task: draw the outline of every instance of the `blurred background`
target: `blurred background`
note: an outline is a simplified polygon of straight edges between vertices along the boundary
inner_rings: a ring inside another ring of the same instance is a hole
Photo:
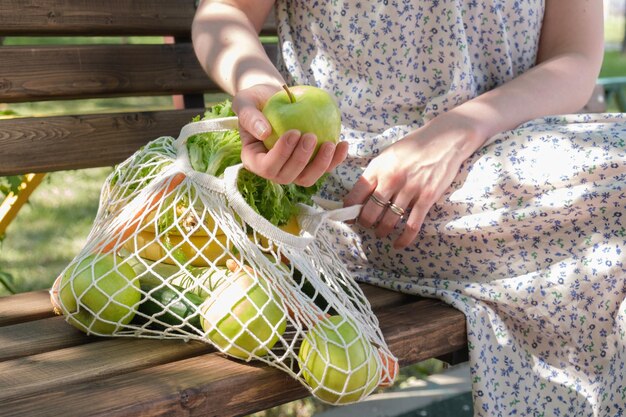
[[[30,196],[15,218],[0,229],[0,296],[48,288],[63,269],[80,250],[88,234],[97,209],[100,188],[112,168],[99,168],[74,171],[55,172],[48,174]],[[446,364],[433,359],[411,367],[403,368],[397,383],[367,405],[368,409],[343,407],[341,413],[311,399],[301,400],[253,415],[257,417],[308,416],[317,415],[331,416],[366,415],[423,416],[430,415],[471,416],[471,400],[469,379],[462,376],[447,384],[438,375],[452,375],[456,370],[448,370]],[[589,107],[609,112],[626,112],[626,0],[605,0],[605,59],[598,82],[598,92]],[[0,118],[85,113],[116,112],[123,110],[158,110],[175,108],[175,99],[169,96],[144,98],[83,100],[18,104],[0,104]],[[388,406],[393,402],[411,401],[411,395],[421,397],[434,384],[439,390],[431,400],[393,413]],[[15,197],[24,178],[20,177],[0,177],[0,202]],[[8,38],[1,39],[4,45],[82,42],[74,38]],[[86,38],[83,43],[146,43],[146,38]],[[224,95],[206,96],[207,104],[224,100]],[[154,37],[147,42],[162,43],[168,40]],[[0,225],[3,212],[0,205]]]

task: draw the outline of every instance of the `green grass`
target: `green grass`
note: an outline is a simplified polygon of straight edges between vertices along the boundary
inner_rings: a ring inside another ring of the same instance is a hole
[[[624,35],[624,16],[609,16],[605,22],[604,27],[604,32],[605,42],[614,44],[617,43],[621,43]]]
[[[604,54],[604,59],[600,74],[600,77],[626,77],[626,56],[619,51],[609,51]]]
[[[100,168],[75,171],[51,173],[33,193],[28,204],[24,206],[17,217],[7,230],[0,254],[0,268],[12,275],[16,289],[20,292],[48,288],[66,265],[77,254],[84,244],[97,210],[100,189],[111,168]],[[0,289],[0,295],[7,295],[6,289]]]
[[[10,104],[10,109],[20,116],[53,116],[67,114],[88,114],[132,111],[136,110],[147,111],[166,110],[174,108],[171,95],[164,97],[139,97],[99,99],[70,100],[61,102],[55,101]],[[0,111],[3,106],[0,103]]]

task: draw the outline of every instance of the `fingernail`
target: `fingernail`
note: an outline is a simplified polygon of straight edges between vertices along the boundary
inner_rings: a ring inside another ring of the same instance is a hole
[[[302,145],[304,149],[308,151],[313,149],[315,146],[317,142],[316,138],[312,136],[306,135],[308,136],[304,137],[303,145]]]
[[[261,120],[255,121],[254,128],[257,138],[264,138],[268,133],[269,135],[270,128]]]
[[[300,137],[300,135],[296,132],[289,132],[286,138],[288,145],[293,146],[295,146],[298,141]]]

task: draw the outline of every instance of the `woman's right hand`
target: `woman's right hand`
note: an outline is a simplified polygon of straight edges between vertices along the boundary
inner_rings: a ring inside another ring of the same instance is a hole
[[[239,126],[242,143],[242,161],[245,168],[260,176],[280,184],[294,183],[306,187],[313,185],[323,174],[332,170],[346,158],[349,145],[345,142],[341,142],[336,145],[329,142],[323,143],[314,159],[309,162],[318,140],[315,135],[311,133],[292,130],[281,136],[272,149],[268,151],[262,141],[271,134],[272,129],[270,124],[261,111],[264,105],[271,96],[282,88],[278,85],[260,84],[240,91],[233,97],[233,108],[239,119]]]

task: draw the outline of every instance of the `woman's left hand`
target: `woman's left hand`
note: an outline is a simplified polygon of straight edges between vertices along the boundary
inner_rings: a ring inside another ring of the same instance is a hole
[[[450,186],[462,163],[484,142],[471,120],[460,116],[448,116],[444,114],[430,121],[387,148],[378,156],[372,160],[352,189],[344,199],[344,206],[363,204],[358,220],[363,227],[375,227],[377,237],[387,236],[406,218],[403,231],[394,243],[394,248],[399,249],[407,246],[415,240],[428,211]]]

